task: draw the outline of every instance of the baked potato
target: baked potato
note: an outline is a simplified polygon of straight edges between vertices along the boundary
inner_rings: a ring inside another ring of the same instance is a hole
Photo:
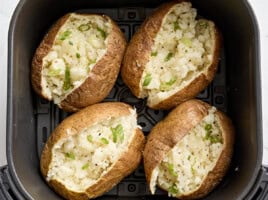
[[[196,18],[197,14],[197,10],[191,7],[191,2],[184,2],[179,0],[166,3],[159,7],[152,15],[147,18],[132,38],[127,48],[123,61],[121,72],[123,80],[137,98],[147,98],[147,105],[154,109],[170,109],[183,102],[194,97],[205,88],[212,80],[216,71],[219,58],[221,42],[221,35],[214,22],[201,18]]]
[[[153,128],[148,136],[144,152],[144,165],[146,177],[151,192],[153,195],[156,189],[156,185],[168,192],[168,195],[180,199],[195,199],[204,197],[215,188],[222,179],[226,173],[230,164],[233,150],[234,140],[234,129],[230,120],[225,114],[206,103],[198,100],[190,100],[181,104],[169,113],[167,117]]]
[[[103,15],[87,14],[69,13],[59,19],[46,35],[36,51],[32,61],[32,72],[31,76],[33,88],[39,95],[48,100],[53,100],[59,107],[68,112],[74,112],[89,105],[102,101],[108,95],[114,84],[117,78],[126,45],[126,41],[123,34],[119,28],[110,17]]]
[[[66,199],[75,200],[85,200],[95,198],[103,194],[112,188],[124,178],[134,171],[141,161],[144,144],[144,136],[137,123],[137,116],[136,111],[126,104],[117,102],[112,103],[100,103],[85,108],[62,121],[51,134],[43,150],[40,163],[41,173],[50,186],[59,194]]]

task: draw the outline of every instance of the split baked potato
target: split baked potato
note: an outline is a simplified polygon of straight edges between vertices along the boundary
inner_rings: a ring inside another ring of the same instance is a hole
[[[215,188],[222,179],[226,173],[230,164],[233,152],[234,138],[234,129],[230,120],[225,114],[206,103],[198,100],[190,100],[181,104],[169,113],[167,117],[153,128],[148,136],[144,152],[144,165],[146,177],[151,192],[154,194],[157,186],[168,192],[168,195],[180,199],[195,199],[204,197]]]
[[[191,7],[191,3],[178,0],[166,3],[159,7],[152,15],[147,18],[132,38],[126,50],[122,66],[121,72],[123,80],[137,98],[147,98],[147,105],[154,109],[170,109],[183,102],[194,97],[205,88],[212,80],[216,71],[220,53],[221,41],[221,35],[214,22],[203,18],[197,18],[197,10]]]
[[[46,35],[36,51],[32,61],[32,72],[31,76],[33,88],[39,95],[48,100],[53,100],[59,107],[68,112],[75,112],[89,105],[100,102],[108,95],[116,80],[120,69],[121,63],[126,45],[126,41],[124,36],[120,29],[112,19],[104,15],[69,13],[59,19]]]
[[[135,110],[125,103],[114,102],[112,103],[101,103],[90,106],[72,115],[61,122],[51,134],[43,150],[41,157],[40,166],[42,175],[48,183],[55,191],[66,199],[75,200],[85,200],[95,198],[103,194],[108,191],[137,168],[141,160],[145,137],[137,124],[137,115]]]

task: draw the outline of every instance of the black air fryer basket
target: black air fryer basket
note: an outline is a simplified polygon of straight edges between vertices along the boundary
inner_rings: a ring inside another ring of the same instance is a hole
[[[30,79],[31,60],[35,50],[50,26],[59,18],[68,12],[99,13],[107,14],[117,22],[129,40],[142,22],[154,9],[165,0],[112,0],[100,0],[96,1],[84,0],[21,0],[14,13],[9,30],[8,69],[8,96],[7,119],[7,155],[8,165],[1,168],[0,175],[0,199],[7,200],[23,199],[50,200],[62,199],[49,188],[41,176],[39,169],[39,161],[41,150],[49,135],[59,122],[63,120],[68,114],[59,109],[55,105],[40,98],[32,91]],[[235,149],[231,167],[228,173],[218,187],[204,199],[230,200],[237,199],[268,199],[268,171],[262,164],[262,132],[261,109],[260,63],[259,48],[259,34],[256,19],[247,1],[243,0],[192,0],[193,6],[197,8],[200,15],[212,20],[217,24],[223,34],[224,42],[218,70],[214,80],[204,91],[199,94],[198,98],[215,106],[229,115],[232,119],[236,129],[236,138]],[[141,164],[136,171],[121,182],[114,188],[99,199],[104,200],[138,200],[142,199],[167,200],[167,195],[158,189],[155,196],[151,196],[145,181],[144,171]],[[139,115],[138,121],[146,135],[155,124],[165,116],[167,112],[148,109],[145,101],[135,98],[119,77],[116,84],[105,101],[122,101],[135,106]]]

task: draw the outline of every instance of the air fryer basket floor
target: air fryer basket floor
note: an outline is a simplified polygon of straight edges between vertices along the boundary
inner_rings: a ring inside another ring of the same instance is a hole
[[[120,76],[119,76],[115,85],[109,95],[104,101],[118,101],[125,102],[135,107],[138,113],[138,122],[146,136],[153,126],[166,115],[167,111],[155,110],[149,109],[146,105],[146,100],[138,99],[132,95],[129,89],[123,82]],[[51,102],[49,102],[37,97],[37,105],[36,114],[37,126],[36,126],[38,154],[40,159],[41,152],[48,137],[53,130],[68,114],[60,109]],[[145,17],[149,15],[152,9],[136,8],[137,9],[132,8],[126,11],[125,11],[120,14],[120,10],[112,9],[100,9],[96,10],[94,9],[80,10],[76,12],[95,13],[101,13],[109,15],[118,23],[126,38],[129,40],[143,21]],[[219,109],[226,112],[227,110],[227,100],[225,84],[225,68],[224,49],[222,49],[220,58],[219,67],[214,80],[205,90],[198,95],[198,98],[215,106]],[[144,172],[142,163],[139,168],[131,175],[118,184],[115,188],[108,192],[105,196],[123,196],[130,197],[150,195],[150,193],[146,184]],[[157,190],[155,195],[166,195],[163,191]],[[228,175],[226,179],[221,183],[223,184],[228,179]],[[234,165],[230,171],[234,171],[235,167]]]

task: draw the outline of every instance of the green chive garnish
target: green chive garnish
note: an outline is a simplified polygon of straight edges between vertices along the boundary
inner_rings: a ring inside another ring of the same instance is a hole
[[[87,162],[86,164],[82,166],[82,170],[84,170],[88,169],[89,165]]]
[[[165,58],[164,62],[165,61],[166,62],[170,60],[173,56],[173,53],[169,52]]]
[[[87,24],[83,24],[79,26],[78,29],[78,30],[82,32],[86,31],[90,29],[90,26]]]
[[[111,128],[113,138],[113,142],[116,143],[119,141],[122,143],[124,139],[123,126],[120,124],[118,125],[114,128],[111,127],[110,130]]]
[[[62,40],[64,40],[71,35],[71,31],[67,30],[68,31],[63,32],[61,36],[60,35],[60,40],[64,41]]]
[[[148,86],[150,83],[152,79],[151,74],[146,74],[146,75],[143,82],[143,86]]]
[[[193,44],[192,43],[191,39],[187,38],[183,38],[182,37],[181,42],[188,47],[189,47]]]
[[[157,56],[158,52],[156,50],[155,52],[151,52],[151,56],[153,57]]]
[[[93,142],[93,138],[92,135],[88,135],[87,138],[88,141],[92,143]]]
[[[168,192],[172,194],[177,194],[179,191],[176,185],[177,184],[174,184],[168,188]]]
[[[169,173],[173,176],[176,177],[179,175],[177,173],[174,169],[174,165],[170,163],[167,164],[169,165],[167,165]]]
[[[101,35],[103,39],[106,39],[107,35],[107,34],[104,30],[99,27],[97,27],[97,29]]]
[[[63,88],[65,91],[71,88],[71,83],[70,72],[70,68],[67,66],[65,70],[65,77],[64,81]]]
[[[102,143],[107,145],[108,143],[109,145],[109,141],[105,138],[101,138],[101,141]]]
[[[206,124],[205,126],[205,130],[208,131],[212,129],[212,125],[210,124]]]
[[[60,74],[61,70],[59,69],[52,70],[52,69],[48,71],[48,75],[51,76],[58,76]]]
[[[65,154],[66,157],[71,159],[74,160],[75,160],[75,155],[71,152],[69,152]]]

